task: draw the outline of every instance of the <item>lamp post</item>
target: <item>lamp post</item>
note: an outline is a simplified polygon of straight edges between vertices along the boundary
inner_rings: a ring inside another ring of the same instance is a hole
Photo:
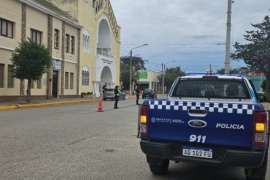
[[[173,61],[175,60],[165,63],[162,63],[162,90],[164,95],[165,85],[164,87],[165,73],[165,64],[171,63],[176,61]]]
[[[145,44],[138,46],[131,49],[130,52],[130,96],[132,93],[132,50],[138,48],[139,48],[143,46],[147,46],[149,44]]]

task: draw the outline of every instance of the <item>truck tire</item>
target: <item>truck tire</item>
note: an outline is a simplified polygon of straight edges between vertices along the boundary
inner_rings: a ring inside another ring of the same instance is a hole
[[[163,175],[167,173],[169,165],[169,160],[164,159],[163,161],[162,159],[162,164],[158,165],[154,164],[150,164],[149,162],[149,166],[152,173],[158,175]]]
[[[257,168],[245,168],[245,170],[246,180],[265,180],[265,177],[267,169],[268,151],[261,166]]]

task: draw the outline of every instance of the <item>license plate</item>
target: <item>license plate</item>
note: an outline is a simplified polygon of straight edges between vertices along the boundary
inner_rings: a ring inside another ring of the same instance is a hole
[[[204,148],[197,148],[184,146],[183,149],[182,154],[184,155],[182,156],[198,157],[203,158],[207,158],[211,159],[212,157],[212,149]]]

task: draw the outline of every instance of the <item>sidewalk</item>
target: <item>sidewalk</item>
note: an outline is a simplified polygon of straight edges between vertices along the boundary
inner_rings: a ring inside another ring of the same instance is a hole
[[[38,107],[45,106],[59,105],[66,104],[70,104],[88,102],[96,102],[100,99],[98,98],[69,98],[65,99],[55,98],[57,99],[41,100],[33,100],[29,103],[25,101],[4,102],[0,102],[0,110],[4,110],[22,108]]]
[[[0,102],[0,110],[5,110],[21,108],[39,107],[46,106],[50,106],[68,104],[72,104],[90,102],[97,102],[99,101],[99,97],[94,97],[96,98],[90,97],[88,98],[72,98],[62,99],[58,98],[46,100],[33,100],[29,103],[25,101],[4,102]],[[135,96],[127,96],[127,100],[128,98],[132,98]]]

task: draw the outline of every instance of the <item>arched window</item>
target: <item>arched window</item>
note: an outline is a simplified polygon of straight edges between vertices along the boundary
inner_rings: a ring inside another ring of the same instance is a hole
[[[86,29],[83,34],[83,50],[89,52],[90,50],[90,36],[88,31]]]
[[[89,86],[89,71],[88,67],[84,67],[82,71],[82,86]]]
[[[88,35],[87,39],[86,43],[87,41],[87,51],[90,51],[90,37]]]

